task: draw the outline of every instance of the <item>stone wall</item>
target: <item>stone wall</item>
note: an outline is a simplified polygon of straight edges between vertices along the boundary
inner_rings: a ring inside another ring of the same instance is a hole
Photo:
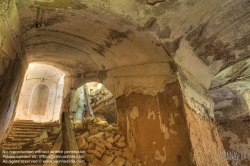
[[[217,166],[224,166],[228,165],[226,160],[221,159],[221,154],[224,150],[223,146],[221,142],[220,137],[218,132],[217,123],[213,120],[209,118],[202,117],[198,114],[185,102],[182,104],[184,105],[184,109],[185,115],[187,122],[187,129],[189,133],[189,136],[191,141],[192,149],[190,154],[192,159],[195,163],[195,165],[200,166],[207,165],[208,162],[212,165]]]
[[[14,111],[18,101],[19,93],[21,88],[22,82],[22,77],[23,79],[25,73],[23,68],[19,59],[15,60],[8,60],[4,58],[1,57],[0,61],[5,59],[5,62],[8,62],[8,66],[2,65],[0,65],[1,70],[3,71],[0,75],[0,127],[0,140],[1,142],[4,136],[8,131],[7,132],[9,126],[10,129],[9,123],[10,125],[14,119],[15,115]]]
[[[17,9],[14,1],[1,1],[0,10],[1,17],[0,24],[0,143],[8,132],[9,123],[10,125],[14,119],[15,113],[15,108],[18,101],[19,94],[21,87],[23,78],[25,74],[26,65],[22,56],[23,55],[20,50],[20,46],[18,42],[20,39],[19,23],[17,15]]]
[[[164,91],[158,93],[154,96],[150,95],[145,95],[138,93],[132,93],[127,96],[123,95],[117,99],[117,112],[118,122],[127,138],[127,142],[129,146],[139,159],[146,165],[163,165],[167,164],[172,166],[181,165],[195,165],[200,166],[207,165],[208,162],[213,165],[224,166],[228,165],[226,161],[220,159],[220,153],[224,150],[220,139],[215,121],[207,117],[203,117],[194,110],[188,105],[182,92],[180,84],[177,81],[166,85]]]

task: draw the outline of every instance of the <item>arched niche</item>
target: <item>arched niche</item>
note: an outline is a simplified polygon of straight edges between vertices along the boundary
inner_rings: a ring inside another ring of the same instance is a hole
[[[43,84],[38,84],[40,85],[35,86],[33,90],[32,95],[30,102],[29,109],[29,113],[35,115],[45,115],[47,107],[48,100],[49,94],[49,89],[47,85]]]

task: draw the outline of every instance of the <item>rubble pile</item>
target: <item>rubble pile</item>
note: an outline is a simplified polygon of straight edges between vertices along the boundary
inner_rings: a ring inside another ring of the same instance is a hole
[[[96,117],[104,117],[108,122],[109,123],[116,123],[116,106],[115,99],[110,91],[104,86],[103,86],[99,89],[90,89],[89,97],[91,102],[92,111],[93,111]]]
[[[108,89],[103,86],[101,87],[103,88],[97,89],[90,89],[89,98],[90,96],[91,105],[96,104],[98,101],[105,100],[108,98],[112,98],[112,94]]]
[[[83,122],[74,124],[74,128],[76,133],[76,137],[79,150],[86,151],[85,156],[85,160],[88,166],[134,166],[141,165],[138,160],[128,147],[126,143],[126,138],[119,129],[119,127],[115,124],[110,124],[106,121],[98,118],[88,118]]]

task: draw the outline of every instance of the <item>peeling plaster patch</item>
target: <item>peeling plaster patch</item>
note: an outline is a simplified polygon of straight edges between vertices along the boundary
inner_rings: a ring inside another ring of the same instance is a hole
[[[153,119],[154,121],[156,116],[154,111],[151,112],[149,108],[148,117],[148,119],[150,119],[152,115]]]
[[[169,118],[170,124],[171,127],[174,123],[175,125],[173,114],[171,113]]]
[[[128,145],[131,149],[132,153],[135,153],[136,149],[136,144],[135,139],[133,135],[133,133],[130,128],[130,122],[128,116],[128,111],[126,111],[126,115],[127,127],[127,141]]]
[[[173,96],[173,99],[176,106],[177,108],[179,105],[179,101],[177,96],[175,96],[177,95]]]
[[[66,20],[66,17],[64,15],[60,15],[56,14],[57,15],[52,16],[49,18],[45,20],[44,21],[43,23],[45,27],[54,25],[54,24],[62,22]]]
[[[103,45],[97,44],[97,48],[92,48],[93,50],[94,51],[98,53],[100,55],[104,57],[105,57],[104,52],[105,54],[105,47]]]
[[[162,44],[163,48],[167,54],[168,54],[172,57],[174,57],[176,52],[178,49],[180,45],[180,40],[181,42],[182,37],[179,37],[179,38],[171,42],[166,42]]]
[[[157,93],[162,91],[165,90],[161,87],[144,87],[137,85],[139,86],[135,85],[127,85],[125,90],[124,90],[127,97],[131,92],[142,93],[144,95],[149,95],[153,96],[157,95]]]
[[[129,37],[127,36],[134,33],[130,30],[124,31],[126,32],[121,32],[114,29],[110,29],[109,32],[108,36],[107,37],[108,40],[112,42],[116,42],[114,44],[122,43],[123,40],[127,38]]]
[[[151,30],[154,29],[154,28],[157,24],[157,19],[154,17],[152,17],[145,23],[143,28],[147,30]]]
[[[133,107],[133,108],[130,114],[130,117],[135,120],[138,116],[139,118],[139,114],[138,107]]]
[[[167,141],[170,137],[170,134],[168,130],[168,129],[165,124],[162,124],[160,112],[157,113],[159,114],[160,126],[161,131],[164,135],[164,137]]]
[[[175,134],[177,134],[177,132],[173,131],[175,130],[170,129],[170,133]]]
[[[166,162],[166,153],[165,146],[161,149],[163,149],[164,153],[163,157],[158,149],[155,153],[155,157],[154,155],[155,160],[157,160],[161,161],[161,165],[162,164]]]
[[[206,117],[214,118],[214,105],[213,100],[209,97],[207,92],[205,88],[200,84],[196,82],[195,83],[195,78],[190,75],[185,70],[185,74],[184,75],[184,70],[179,70],[178,74],[178,78],[181,86],[182,91],[183,90],[185,98],[189,106],[198,114],[203,117],[203,116]]]

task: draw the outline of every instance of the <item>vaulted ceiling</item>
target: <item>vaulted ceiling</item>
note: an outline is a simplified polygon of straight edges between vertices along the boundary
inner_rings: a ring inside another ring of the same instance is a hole
[[[0,3],[2,18],[2,23],[6,25],[13,25],[8,35],[12,37],[12,43],[16,44],[17,52],[26,58],[28,62],[36,62],[49,64],[59,68],[67,74],[73,74],[94,71],[107,70],[127,66],[131,66],[143,64],[170,62],[172,66],[174,61],[181,68],[192,74],[197,81],[212,91],[219,86],[229,88],[233,91],[239,91],[240,95],[249,90],[249,80],[250,72],[248,71],[250,52],[250,4],[248,0],[240,0],[238,1],[230,0],[121,0],[117,1],[113,0],[5,0]],[[213,81],[210,87],[212,78]]]
[[[122,0],[118,1],[108,0],[95,0],[91,1],[83,0],[16,0],[16,5],[19,17],[19,21],[21,30],[22,45],[29,62],[37,61],[44,62],[54,65],[71,73],[95,70],[105,70],[118,67],[157,62],[166,62],[171,60],[170,56],[174,58],[176,50],[179,48],[181,39],[187,41],[195,54],[206,66],[210,66],[217,62],[219,66],[214,73],[228,65],[249,56],[250,33],[249,28],[250,19],[249,14],[250,3],[246,0],[238,1],[223,0],[217,1],[194,0],[184,1],[168,0],[164,1],[156,0]]]

